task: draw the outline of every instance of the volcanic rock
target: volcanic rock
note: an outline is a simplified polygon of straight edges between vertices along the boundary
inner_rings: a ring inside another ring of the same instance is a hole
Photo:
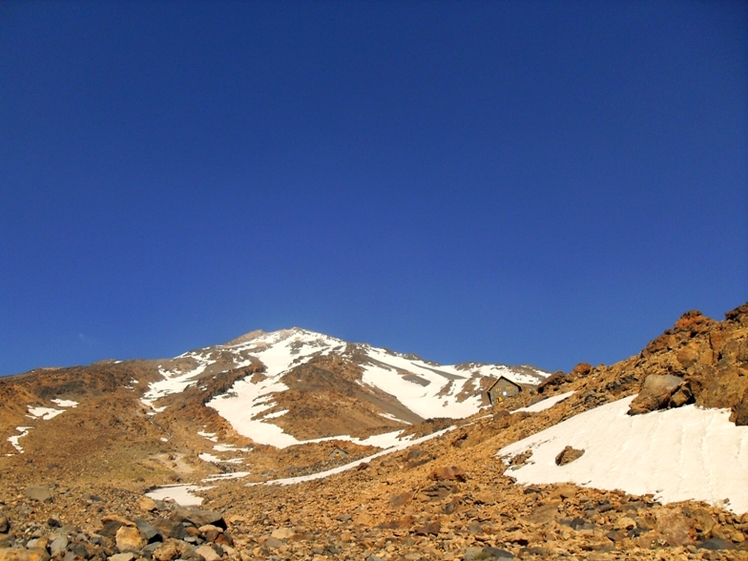
[[[668,375],[650,375],[646,377],[639,394],[631,403],[628,414],[633,415],[642,414],[667,407],[671,398],[684,384],[684,380],[678,376]]]

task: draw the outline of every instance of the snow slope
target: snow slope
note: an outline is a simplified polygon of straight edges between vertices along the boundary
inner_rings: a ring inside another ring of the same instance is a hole
[[[730,411],[698,408],[693,405],[635,416],[626,415],[633,396],[624,399],[592,409],[529,437],[502,448],[497,455],[507,460],[528,450],[533,454],[525,465],[507,472],[523,484],[569,482],[602,489],[620,489],[632,494],[654,494],[660,501],[673,502],[690,499],[700,500],[726,507],[738,513],[748,512],[748,427],[737,427],[728,420]],[[562,466],[555,465],[555,457],[567,445],[586,451],[579,459]]]
[[[261,444],[267,444],[282,448],[301,442],[284,431],[272,421],[282,418],[288,411],[278,410],[276,396],[290,388],[281,379],[292,369],[315,358],[335,355],[357,363],[363,372],[359,383],[366,392],[386,392],[411,412],[423,419],[438,417],[460,418],[475,414],[482,405],[481,378],[504,376],[520,384],[537,384],[550,373],[530,367],[514,368],[502,365],[471,364],[465,365],[439,365],[365,344],[351,344],[333,337],[296,328],[267,333],[254,332],[219,347],[210,347],[186,353],[173,360],[181,366],[160,369],[163,379],[152,383],[142,401],[154,413],[164,410],[156,404],[165,395],[181,392],[197,383],[200,378],[215,369],[220,356],[224,370],[250,365],[250,357],[260,360],[266,367],[263,379],[247,378],[238,381],[224,394],[216,397],[207,403],[231,424],[237,432]],[[381,416],[408,424],[411,420],[401,418],[391,411],[382,411]],[[236,357],[226,364],[227,356]]]

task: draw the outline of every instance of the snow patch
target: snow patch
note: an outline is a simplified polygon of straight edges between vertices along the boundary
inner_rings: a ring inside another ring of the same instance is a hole
[[[529,437],[502,448],[497,454],[506,460],[531,449],[532,455],[526,464],[510,471],[519,484],[535,484],[569,482],[602,489],[621,489],[629,493],[639,495],[651,493],[664,503],[686,500],[700,500],[723,506],[723,500],[729,498],[728,508],[738,513],[748,512],[748,489],[745,468],[748,463],[748,427],[737,427],[729,421],[729,410],[699,408],[693,405],[635,416],[626,415],[633,396],[587,411]],[[555,456],[567,446],[586,451],[579,459],[562,466],[555,465]]]
[[[23,448],[20,446],[19,442],[20,438],[25,437],[33,427],[26,427],[22,426],[20,427],[16,427],[16,430],[22,434],[12,436],[7,439],[11,444],[19,453],[23,454],[24,452]]]
[[[55,404],[60,407],[67,408],[74,408],[78,406],[78,402],[77,401],[61,399],[59,398],[58,398],[50,400]]]
[[[145,494],[155,500],[164,500],[171,499],[179,505],[184,507],[191,506],[197,506],[201,505],[203,501],[202,497],[192,494],[196,492],[212,489],[214,487],[208,486],[199,486],[192,484],[186,485],[176,485],[157,488]]]
[[[556,404],[566,399],[575,393],[576,392],[572,391],[550,397],[540,401],[530,406],[519,408],[511,413],[520,412],[525,412],[536,413],[541,412],[550,408]]]
[[[44,407],[33,407],[29,406],[28,409],[29,415],[26,415],[32,418],[45,420],[49,420],[64,412],[64,410],[57,409]]]

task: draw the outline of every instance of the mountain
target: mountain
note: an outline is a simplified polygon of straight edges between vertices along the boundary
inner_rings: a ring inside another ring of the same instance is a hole
[[[53,471],[73,465],[82,474],[97,474],[106,456],[114,455],[120,468],[141,474],[172,472],[173,477],[246,470],[249,452],[270,447],[254,465],[269,473],[287,468],[292,459],[279,451],[294,445],[349,441],[349,455],[362,455],[393,442],[428,418],[466,418],[487,405],[485,390],[499,375],[528,386],[539,384],[549,373],[533,367],[480,364],[440,365],[409,354],[402,354],[297,328],[267,333],[256,330],[224,344],[189,351],[172,359],[156,360],[106,361],[83,367],[44,369],[0,379],[0,429],[5,436],[0,442],[0,454],[8,458],[24,455],[44,458],[40,469]],[[55,446],[61,432],[72,446]],[[317,457],[319,453],[307,450],[291,454]]]
[[[488,403],[484,392],[492,381],[501,376],[526,385],[537,385],[551,373],[529,366],[514,367],[471,363],[456,365],[443,365],[364,344],[351,344],[336,338],[296,328],[269,333],[255,331],[222,345],[188,352],[170,361],[159,363],[160,380],[151,383],[142,401],[158,414],[170,406],[162,398],[197,385],[207,397],[208,386],[202,382],[229,373],[232,385],[210,392],[211,399],[202,401],[230,423],[236,432],[258,444],[284,447],[315,439],[365,434],[375,431],[399,429],[435,417],[460,418],[470,416]]]
[[[40,370],[0,380],[0,428],[6,436],[0,468],[0,561],[90,560],[249,561],[260,559],[472,560],[477,559],[748,559],[748,493],[745,482],[748,448],[748,306],[729,311],[721,322],[690,311],[636,355],[610,366],[581,363],[569,373],[546,374],[533,369],[470,364],[447,366],[298,329],[269,333],[253,332],[223,345],[195,350],[170,360],[109,362],[82,367]],[[502,374],[524,384],[518,395],[484,408],[478,400],[491,375]]]

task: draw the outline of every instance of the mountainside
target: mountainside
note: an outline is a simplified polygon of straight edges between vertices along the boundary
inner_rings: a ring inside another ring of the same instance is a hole
[[[141,474],[171,472],[175,480],[195,471],[200,474],[247,470],[249,463],[267,473],[287,467],[291,459],[279,450],[306,442],[312,445],[327,441],[349,441],[350,454],[366,454],[374,447],[390,446],[406,429],[429,418],[460,418],[472,415],[488,403],[484,390],[499,375],[528,386],[538,384],[550,374],[534,367],[479,364],[441,365],[364,344],[355,344],[297,328],[268,333],[255,331],[221,345],[190,351],[172,359],[144,361],[108,361],[83,367],[38,370],[0,380],[0,434],[6,435],[0,442],[0,453],[7,458],[29,454],[44,457],[39,469],[53,471],[74,465],[83,477],[97,470],[106,455],[125,456],[128,471]],[[68,447],[53,446],[60,432],[75,445]],[[258,447],[270,447],[257,462],[248,457]],[[316,457],[319,453],[307,450],[302,454]]]
[[[748,559],[748,405],[748,303],[726,314],[722,323],[690,311],[640,353],[611,366],[581,363],[571,372],[545,377],[535,369],[480,365],[445,366],[296,329],[272,333],[254,332],[224,345],[196,350],[167,361],[104,363],[71,369],[40,370],[0,381],[0,429],[7,434],[0,463],[0,560],[93,559],[174,561],[249,561],[260,559],[472,560],[477,559]],[[518,395],[482,409],[478,400],[490,375],[502,374],[526,385]],[[169,497],[184,505],[203,503],[200,511],[179,508]]]

